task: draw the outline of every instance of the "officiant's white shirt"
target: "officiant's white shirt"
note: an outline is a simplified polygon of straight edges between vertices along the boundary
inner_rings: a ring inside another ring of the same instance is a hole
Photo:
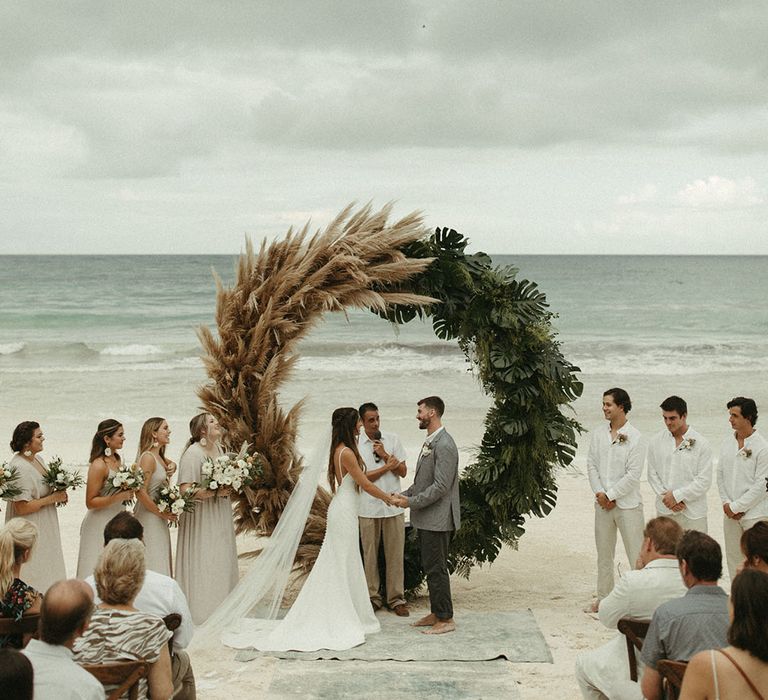
[[[768,441],[756,430],[744,440],[744,447],[740,449],[734,435],[727,438],[723,444],[718,461],[717,476],[719,492],[723,504],[728,503],[734,513],[744,513],[744,520],[768,518],[768,492],[766,492],[766,477],[768,477]]]
[[[712,450],[707,440],[690,426],[684,435],[680,445],[676,445],[674,436],[666,429],[654,435],[649,444],[647,461],[648,467],[648,481],[657,496],[656,501],[656,511],[662,515],[669,515],[674,512],[662,503],[662,494],[670,490],[677,503],[683,501],[686,506],[685,515],[691,519],[705,518],[707,514],[707,493],[711,485],[713,456]]]
[[[359,516],[370,518],[383,518],[395,516],[405,512],[402,508],[390,506],[361,489],[359,495]],[[358,439],[358,449],[368,472],[383,467],[383,461],[376,462],[373,450],[373,441],[362,430]],[[398,436],[393,433],[382,432],[381,441],[387,454],[393,455],[400,461],[405,461],[406,454]],[[375,481],[376,486],[386,493],[401,492],[400,477],[389,470]]]

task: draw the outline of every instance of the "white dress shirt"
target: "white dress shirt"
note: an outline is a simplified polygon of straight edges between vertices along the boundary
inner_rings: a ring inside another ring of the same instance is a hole
[[[686,508],[683,512],[688,518],[695,519],[707,517],[707,493],[711,485],[713,453],[708,441],[696,431],[689,427],[680,444],[676,445],[674,436],[666,428],[653,436],[649,445],[647,458],[649,483],[656,494],[656,511],[662,515],[669,515],[674,512],[662,503],[662,495],[670,490],[676,502],[685,502]]]
[[[379,499],[369,494],[361,489],[359,495],[359,516],[370,518],[383,518],[395,516],[404,513],[403,509],[388,505]],[[374,440],[369,439],[365,431],[361,431],[358,440],[358,449],[368,472],[384,467],[384,461],[376,462],[373,447]],[[382,433],[381,441],[387,454],[394,455],[400,462],[405,461],[406,454],[398,436],[393,433]],[[399,476],[391,471],[387,471],[374,482],[376,486],[386,493],[399,493],[401,489]]]
[[[134,607],[143,612],[156,615],[161,618],[174,612],[181,616],[181,625],[173,632],[173,647],[175,651],[186,648],[191,640],[194,632],[194,625],[186,598],[178,583],[172,578],[160,573],[147,569],[143,585],[134,602]],[[97,593],[93,574],[85,580],[93,590],[96,605],[101,602]]]
[[[611,502],[615,500],[618,507],[624,509],[634,508],[642,504],[639,485],[644,461],[644,448],[642,444],[640,432],[628,422],[619,429],[615,440],[611,435],[610,423],[593,430],[587,460],[587,470],[591,488],[595,494],[603,491]]]
[[[33,638],[23,651],[32,664],[34,676],[34,700],[105,700],[105,692],[101,683],[92,675],[79,666],[74,660],[72,651],[65,646],[51,645]]]
[[[744,513],[744,519],[768,518],[768,493],[766,489],[766,477],[768,477],[768,443],[756,429],[752,434],[744,440],[744,447],[740,449],[734,435],[726,439],[721,448],[717,470],[717,479],[720,496],[723,504],[730,503],[731,510],[735,513]]]

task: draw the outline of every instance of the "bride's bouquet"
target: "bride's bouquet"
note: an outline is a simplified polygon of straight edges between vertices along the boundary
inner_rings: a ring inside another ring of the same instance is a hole
[[[194,496],[197,489],[191,488],[182,493],[178,485],[167,485],[162,487],[154,501],[161,513],[168,512],[178,516],[185,512],[192,512],[195,507],[195,503]],[[170,521],[168,525],[175,526],[178,523]]]
[[[251,455],[247,453],[248,443],[243,443],[240,451],[235,455],[227,454],[212,458],[206,458],[202,466],[202,481],[201,488],[215,491],[223,487],[230,487],[233,492],[240,493],[247,487],[252,485],[263,473],[262,465],[257,455]]]
[[[70,490],[74,490],[83,486],[85,482],[81,474],[64,468],[60,457],[54,457],[48,464],[45,472],[43,475],[43,482],[48,485],[53,492]],[[63,502],[58,502],[55,506],[62,507],[67,504]]]
[[[0,467],[0,499],[9,500],[21,494],[21,490],[17,485],[19,475],[17,467],[9,467],[6,461]]]
[[[135,463],[130,465],[121,461],[121,465],[113,476],[109,477],[107,482],[109,486],[108,495],[112,495],[123,490],[130,490],[135,491],[142,487],[144,483],[144,473]],[[133,501],[133,496],[131,498],[123,501],[123,505],[130,505]]]

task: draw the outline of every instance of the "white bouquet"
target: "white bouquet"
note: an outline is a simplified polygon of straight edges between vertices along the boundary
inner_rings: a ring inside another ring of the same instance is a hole
[[[143,472],[135,463],[130,465],[122,462],[115,474],[108,478],[109,491],[109,495],[125,490],[135,491],[142,487],[144,483],[144,476]],[[133,496],[131,498],[123,501],[124,505],[130,505],[133,500]]]
[[[174,515],[178,516],[185,512],[193,512],[195,505],[194,495],[196,490],[191,488],[182,493],[178,485],[165,485],[160,490],[155,500],[155,504],[162,513],[169,512]],[[178,524],[172,521],[169,524],[173,526]]]
[[[262,466],[258,456],[247,454],[248,443],[243,443],[240,452],[235,455],[228,454],[206,459],[202,466],[202,481],[201,488],[217,491],[221,487],[228,487],[236,493],[241,493],[245,487],[252,485],[263,472]]]
[[[43,482],[47,484],[54,492],[70,490],[74,490],[84,485],[85,482],[81,474],[73,472],[63,468],[61,457],[56,457],[48,463],[46,472],[43,476]],[[56,504],[58,508],[67,505],[63,501]]]
[[[21,490],[17,484],[19,477],[18,468],[9,466],[5,461],[0,467],[0,498],[9,500],[21,494]]]

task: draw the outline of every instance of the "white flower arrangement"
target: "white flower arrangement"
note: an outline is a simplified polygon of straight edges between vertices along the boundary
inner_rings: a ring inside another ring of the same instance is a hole
[[[143,472],[135,463],[130,465],[125,463],[121,463],[115,474],[108,478],[109,491],[109,495],[125,490],[135,491],[142,487],[144,483],[144,476]],[[123,501],[124,505],[130,505],[133,501],[133,496],[131,498]]]
[[[432,452],[432,448],[430,444],[429,443],[425,443],[422,448],[421,452],[421,456],[424,457],[429,456]]]
[[[685,438],[681,443],[678,449],[681,450],[691,450],[695,445],[697,441],[693,438]]]
[[[16,484],[19,478],[18,468],[9,466],[5,461],[0,467],[0,498],[9,500],[21,494],[21,490]]]
[[[202,479],[201,488],[216,491],[224,487],[228,487],[236,493],[241,493],[245,488],[254,484],[263,472],[262,466],[258,456],[247,454],[248,443],[244,443],[239,453],[235,455],[224,454],[214,458],[206,458],[202,465]]]
[[[629,437],[627,434],[619,432],[616,437],[616,438],[613,443],[623,444],[628,442],[629,441]]]
[[[751,458],[752,454],[752,450],[748,448],[744,447],[737,453],[738,455],[742,456],[742,458],[746,460]]]
[[[55,457],[48,463],[46,471],[43,476],[43,482],[49,486],[53,492],[57,492],[69,490],[74,490],[83,486],[85,482],[81,474],[65,469],[62,465],[62,461],[60,457]],[[62,507],[67,504],[63,502],[56,503],[56,507]]]
[[[178,485],[167,485],[162,487],[154,501],[161,513],[169,512],[174,515],[179,516],[183,513],[193,511],[195,507],[195,503],[194,496],[197,489],[191,488],[182,493]],[[178,524],[171,521],[168,525],[173,526]]]

